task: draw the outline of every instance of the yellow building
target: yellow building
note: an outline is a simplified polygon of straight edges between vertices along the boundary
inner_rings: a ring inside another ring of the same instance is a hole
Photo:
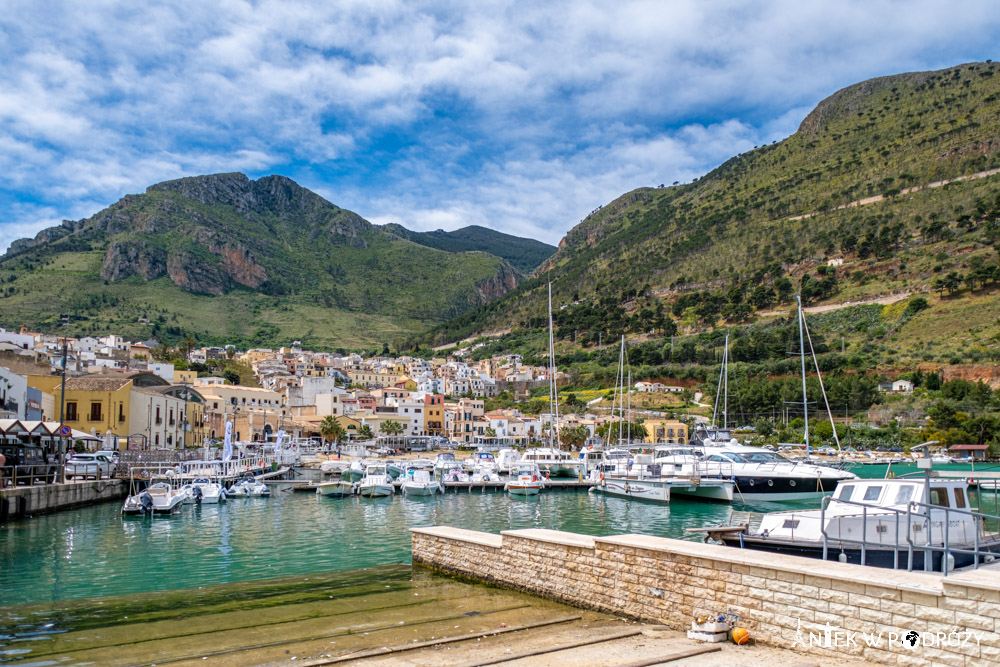
[[[64,423],[77,430],[98,435],[104,434],[108,431],[123,438],[129,435],[130,402],[133,383],[132,378],[119,377],[83,377],[67,378],[66,382]],[[61,376],[28,375],[28,385],[55,397],[56,403],[52,419],[58,419],[61,393]]]
[[[424,431],[427,435],[434,436],[444,436],[444,395],[428,394],[424,396]]]
[[[688,428],[686,424],[680,421],[671,419],[644,419],[643,424],[647,431],[646,442],[653,444],[688,444]]]
[[[194,384],[194,382],[197,377],[197,372],[190,370],[175,370],[173,374],[173,384]]]

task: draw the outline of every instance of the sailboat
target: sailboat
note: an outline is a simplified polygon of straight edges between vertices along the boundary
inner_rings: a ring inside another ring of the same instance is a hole
[[[555,445],[555,434],[558,428],[558,402],[556,380],[555,376],[556,370],[554,346],[551,289],[551,281],[548,285],[549,362],[550,420],[548,432],[549,438],[549,448],[527,448],[521,461],[517,464],[511,466],[510,480],[505,486],[506,490],[513,494],[520,495],[537,495],[543,487],[543,482],[540,468],[537,462],[538,458],[554,457],[555,453],[559,451]]]
[[[736,483],[735,497],[743,501],[772,501],[807,500],[831,493],[841,481],[857,479],[857,474],[824,466],[793,462],[761,448],[742,445],[734,439],[708,437],[700,440],[704,458],[698,465],[702,475],[728,477]],[[798,322],[800,337],[800,352],[806,447],[809,452],[808,410],[805,357],[805,349],[808,342],[825,403],[826,396],[801,304],[798,298]],[[720,388],[724,397],[727,392],[729,379],[720,375]],[[715,434],[729,433],[725,427],[725,413],[728,399],[723,398],[723,429]],[[724,360],[723,373],[727,375],[728,355],[728,335]],[[828,403],[827,408],[838,449],[839,444]]]

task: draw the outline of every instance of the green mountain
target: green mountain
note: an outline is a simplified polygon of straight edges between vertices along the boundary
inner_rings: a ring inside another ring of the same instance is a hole
[[[505,234],[488,228],[473,225],[449,232],[438,230],[430,232],[417,232],[411,231],[397,224],[387,224],[382,228],[402,238],[427,246],[451,252],[478,251],[486,252],[505,259],[513,266],[528,275],[545,260],[555,253],[557,248],[539,241]]]
[[[127,196],[92,217],[45,230],[34,239],[16,241],[0,261],[0,324],[79,334],[117,331],[131,337],[170,340],[192,335],[200,342],[244,342],[248,344],[286,344],[296,339],[313,346],[352,347],[395,340],[487,302],[516,287],[522,275],[505,260],[483,252],[451,252],[408,241],[330,203],[283,176],[270,176],[254,181],[239,173],[183,178],[150,186],[144,194]]]
[[[990,62],[966,64],[944,70],[882,77],[845,88],[819,103],[790,138],[737,155],[692,184],[634,190],[598,209],[566,234],[557,252],[536,271],[536,276],[502,298],[436,328],[417,342],[442,342],[489,331],[537,327],[545,321],[545,283],[551,279],[561,336],[589,345],[625,332],[639,337],[692,332],[759,319],[774,310],[787,311],[800,290],[806,303],[855,302],[897,292],[923,294],[933,306],[913,322],[927,331],[939,323],[951,334],[965,331],[967,347],[986,346],[1000,328],[995,316],[1000,217],[1000,66]],[[961,299],[990,303],[994,309],[957,307]],[[935,307],[942,298],[949,307]],[[927,353],[913,350],[916,359]]]

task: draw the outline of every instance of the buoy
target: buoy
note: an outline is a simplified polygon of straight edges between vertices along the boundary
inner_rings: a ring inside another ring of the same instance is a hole
[[[749,632],[745,628],[739,627],[734,627],[730,633],[730,637],[733,642],[738,645],[744,645],[750,640]]]

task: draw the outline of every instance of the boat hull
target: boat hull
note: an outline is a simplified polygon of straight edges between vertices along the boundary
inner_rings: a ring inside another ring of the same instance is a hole
[[[316,494],[327,497],[347,497],[355,494],[355,485],[349,482],[334,482],[317,485]]]
[[[540,485],[534,484],[515,484],[508,483],[506,486],[506,490],[512,495],[525,496],[538,495],[541,489]]]
[[[371,498],[380,497],[388,497],[393,495],[395,489],[390,485],[383,485],[370,485],[360,487],[359,494],[363,497]]]
[[[670,502],[671,486],[668,482],[648,480],[636,480],[608,477],[594,487],[594,491],[610,496],[633,499],[665,504]]]
[[[427,484],[420,484],[408,482],[404,482],[402,485],[402,491],[405,495],[420,496],[432,496],[443,491],[442,487],[437,483]]]
[[[727,537],[722,540],[728,546],[819,559],[823,559],[823,548],[821,544],[794,542],[786,540],[765,539],[744,535],[735,537]],[[873,567],[907,569],[909,557],[907,550],[903,548],[897,550],[867,547],[865,554],[864,564]],[[862,564],[860,547],[849,545],[842,546],[831,542],[828,549],[826,560],[838,562],[843,552],[847,563]],[[925,570],[925,551],[914,545],[912,570]],[[972,554],[953,553],[955,568],[970,566],[975,562]],[[941,551],[931,551],[931,570],[940,572],[942,555]],[[1000,554],[1000,542],[980,547],[981,552]]]
[[[840,481],[850,481],[833,479],[794,477],[753,477],[736,475],[734,479],[735,485],[733,499],[744,501],[788,501],[817,499],[824,495],[833,493]]]

